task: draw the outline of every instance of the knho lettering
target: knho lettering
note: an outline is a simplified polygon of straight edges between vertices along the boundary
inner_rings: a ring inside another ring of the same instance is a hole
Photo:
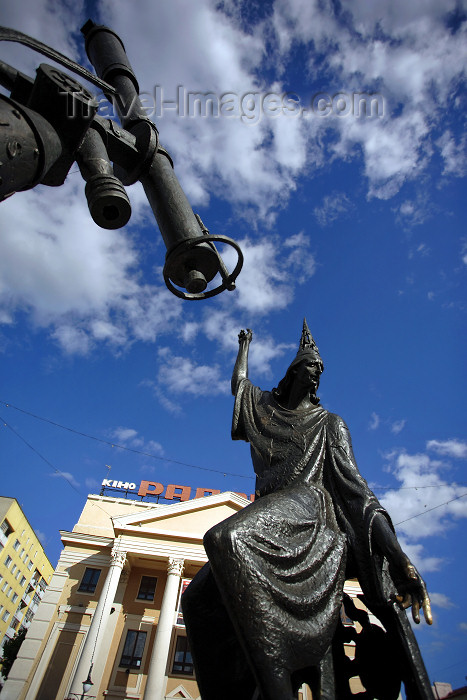
[[[103,487],[113,488],[125,490],[136,490],[136,484],[132,482],[127,482],[105,479],[101,482]]]

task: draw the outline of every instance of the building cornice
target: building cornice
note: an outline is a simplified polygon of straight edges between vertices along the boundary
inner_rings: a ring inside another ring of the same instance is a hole
[[[134,535],[145,538],[161,537],[176,540],[182,539],[183,540],[189,540],[199,544],[203,543],[204,532],[181,531],[158,528],[145,528],[137,526],[129,526],[116,528],[122,533],[120,534]]]
[[[63,531],[59,531],[63,544],[70,543],[75,544],[83,544],[88,546],[107,547],[111,548],[114,543],[114,538],[104,537],[105,536],[87,534],[87,533]]]

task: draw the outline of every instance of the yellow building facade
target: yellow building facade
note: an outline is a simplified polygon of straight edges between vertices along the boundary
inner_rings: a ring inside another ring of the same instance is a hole
[[[207,560],[203,545],[203,536],[210,527],[248,505],[249,501],[238,494],[228,492],[167,505],[90,494],[77,524],[71,532],[60,532],[64,547],[54,574],[3,690],[1,700],[60,700],[85,698],[89,700],[168,700],[174,698],[200,700],[180,608],[180,597],[184,588]],[[349,582],[345,590],[354,598],[360,591],[355,582]],[[305,686],[299,694],[300,700],[311,700],[311,695]],[[93,685],[82,686],[87,679]],[[224,696],[219,687],[219,699]]]
[[[42,599],[47,585],[51,579],[54,570],[36,534],[15,498],[0,497],[0,647],[3,648],[4,642],[11,638],[22,628],[28,629]]]

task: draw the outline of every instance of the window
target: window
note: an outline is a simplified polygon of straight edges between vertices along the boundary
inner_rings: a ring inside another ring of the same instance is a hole
[[[16,593],[14,593],[12,597],[12,603],[15,603],[18,598],[18,594]]]
[[[147,634],[146,631],[128,630],[122,655],[120,662],[120,665],[128,668],[140,668]]]
[[[31,570],[33,565],[33,562],[31,561],[29,561],[27,565],[28,570]]]
[[[24,586],[26,582],[26,579],[23,575],[22,577],[19,583],[20,583],[20,586]]]
[[[5,581],[2,586],[2,592],[6,592],[5,591],[8,586],[8,582],[6,581]]]
[[[7,520],[6,518],[2,523],[0,527],[1,530],[6,537],[8,537],[13,531],[13,529]]]
[[[40,597],[36,592],[33,597],[33,603],[37,605],[41,602],[41,598]]]
[[[194,670],[191,652],[188,643],[188,639],[184,636],[178,636],[176,640],[176,644],[172,669],[172,673],[177,674],[192,675],[194,674]]]
[[[340,611],[340,615],[341,621],[344,626],[354,626],[354,622],[347,614],[345,610],[344,604],[342,604],[341,607]]]
[[[12,559],[8,554],[5,560],[5,566],[8,568],[12,561]]]
[[[157,582],[157,578],[148,576],[142,576],[140,585],[137,597],[138,600],[146,600],[153,601]]]
[[[98,582],[101,571],[100,569],[86,568],[83,578],[77,591],[83,592],[94,593]]]
[[[7,621],[10,614],[8,610],[6,610],[3,614],[2,619],[5,623]]]
[[[17,539],[16,539],[13,546],[14,550],[17,551],[20,545],[20,541]]]

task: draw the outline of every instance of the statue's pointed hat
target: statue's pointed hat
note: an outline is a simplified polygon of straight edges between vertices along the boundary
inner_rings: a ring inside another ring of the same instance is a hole
[[[304,318],[302,332],[300,340],[299,347],[294,363],[298,360],[302,359],[305,356],[310,355],[314,357],[315,359],[319,359],[322,365],[322,359],[320,355],[319,350],[312,335],[310,331],[307,323],[306,318]]]
[[[284,378],[279,383],[277,388],[273,389],[273,393],[276,398],[282,402],[290,390],[290,386],[293,368],[305,359],[311,359],[320,363],[320,371],[324,371],[324,366],[317,346],[307,324],[306,318],[304,318],[302,332],[298,351],[296,356],[290,365]],[[319,397],[315,396],[309,396],[313,403],[319,404]]]

